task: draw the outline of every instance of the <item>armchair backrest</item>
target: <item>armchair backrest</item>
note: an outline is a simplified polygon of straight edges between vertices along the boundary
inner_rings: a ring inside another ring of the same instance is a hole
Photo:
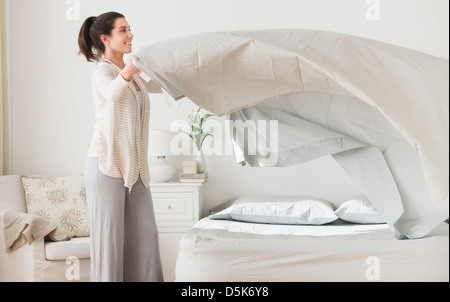
[[[25,202],[25,196],[23,187],[20,175],[6,175],[4,176],[0,176],[0,209],[9,209],[15,211],[26,212],[27,208]]]

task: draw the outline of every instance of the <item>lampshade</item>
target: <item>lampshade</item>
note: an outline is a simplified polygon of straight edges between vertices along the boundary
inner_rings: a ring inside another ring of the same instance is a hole
[[[164,129],[151,129],[149,133],[149,156],[168,156],[172,155],[170,147],[170,143],[174,135],[173,133],[168,130]]]

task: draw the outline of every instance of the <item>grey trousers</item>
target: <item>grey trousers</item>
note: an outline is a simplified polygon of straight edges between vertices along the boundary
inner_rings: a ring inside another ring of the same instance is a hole
[[[98,168],[98,158],[87,157],[84,172],[89,213],[91,240],[90,250],[91,254],[91,281],[112,282],[127,282],[148,281],[163,282],[163,276],[159,248],[158,232],[156,224],[150,188],[145,187],[140,178],[132,188],[131,192],[125,187],[123,179],[106,176]]]

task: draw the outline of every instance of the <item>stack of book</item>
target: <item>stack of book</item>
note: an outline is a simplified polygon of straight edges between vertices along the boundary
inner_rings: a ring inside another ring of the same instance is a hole
[[[180,182],[207,182],[208,180],[208,173],[206,172],[204,173],[184,173],[180,174]]]

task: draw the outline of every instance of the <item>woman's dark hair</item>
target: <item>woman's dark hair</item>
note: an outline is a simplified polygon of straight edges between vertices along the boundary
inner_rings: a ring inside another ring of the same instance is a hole
[[[88,62],[91,62],[100,60],[105,51],[105,46],[101,40],[101,36],[104,35],[110,36],[114,28],[114,24],[117,18],[126,18],[122,14],[115,12],[108,12],[102,14],[97,17],[93,16],[86,19],[83,24],[80,30],[78,38],[78,43],[80,50],[78,54],[85,56]]]

